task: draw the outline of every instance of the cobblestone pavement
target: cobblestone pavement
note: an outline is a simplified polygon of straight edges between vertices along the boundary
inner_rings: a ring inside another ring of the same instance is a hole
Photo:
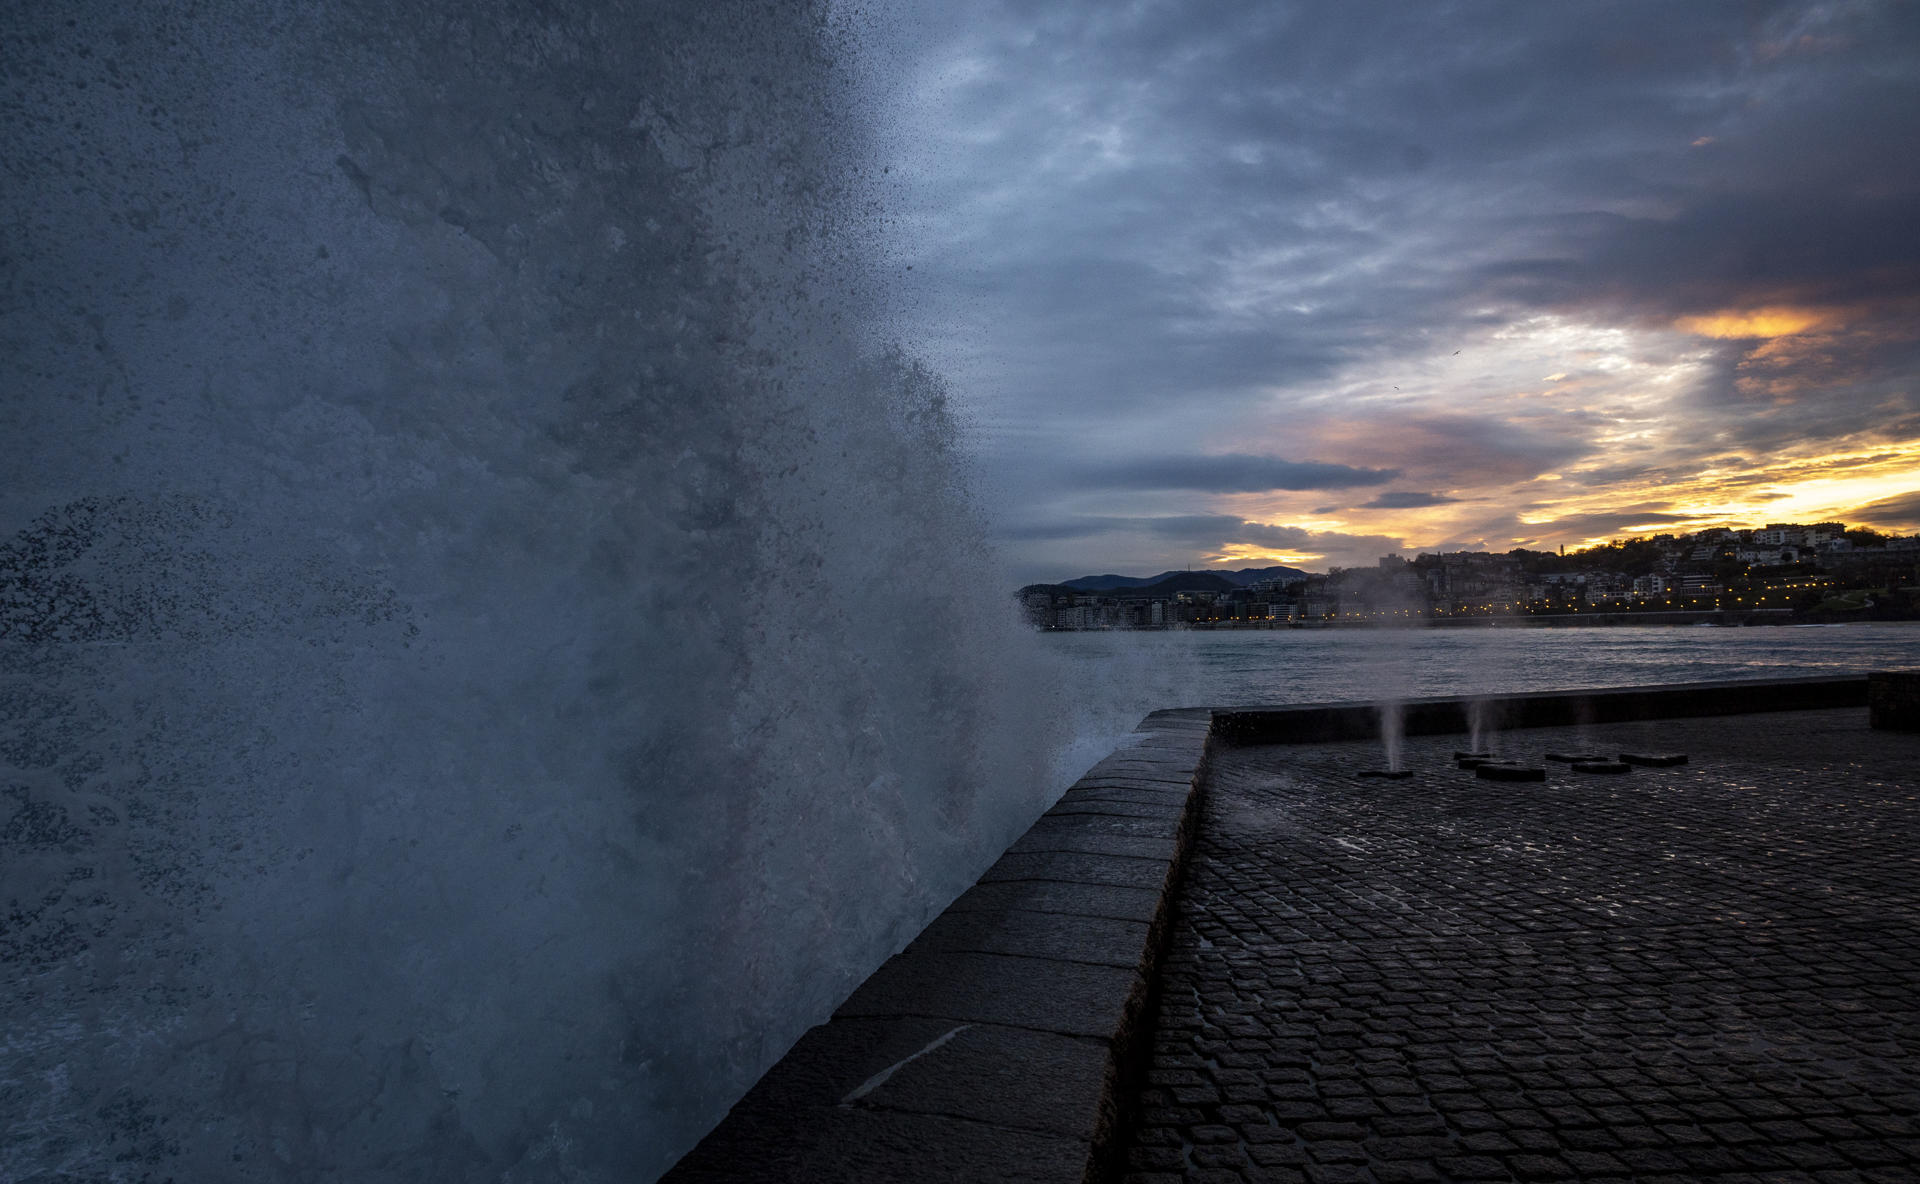
[[[1920,1181],[1920,737],[1869,731],[1861,709],[1518,731],[1493,741],[1497,752],[1538,762],[1546,750],[1686,751],[1691,764],[1606,777],[1553,769],[1546,784],[1488,782],[1452,766],[1458,735],[1407,740],[1410,781],[1364,780],[1353,774],[1379,761],[1375,744],[1228,749],[1216,762],[1160,988],[1153,1062],[1136,1104],[1128,1181],[1737,1180]]]

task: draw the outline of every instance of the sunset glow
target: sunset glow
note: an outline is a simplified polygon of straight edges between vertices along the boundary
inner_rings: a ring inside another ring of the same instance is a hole
[[[1774,307],[1742,312],[1723,312],[1705,316],[1683,317],[1676,322],[1676,327],[1687,333],[1719,339],[1775,338],[1803,333],[1811,329],[1824,327],[1832,323],[1833,315],[1815,310]]]
[[[1023,577],[1292,558],[1315,566],[1371,564],[1388,551],[1569,546],[1616,537],[1809,518],[1897,526],[1920,513],[1920,250],[1920,167],[1898,147],[1920,137],[1912,23],[1873,3],[1768,12],[1673,4],[1650,11],[1627,69],[1620,21],[1582,6],[1528,6],[1529,20],[1403,5],[1390,30],[1336,5],[1259,18],[1230,6],[1122,6],[1107,18],[1019,16],[997,32],[955,32],[916,71],[896,146],[916,202],[901,239],[915,329],[948,357]],[[1435,45],[1507,45],[1499,69]],[[1809,44],[1802,21],[1820,22],[1819,52],[1778,49]]]

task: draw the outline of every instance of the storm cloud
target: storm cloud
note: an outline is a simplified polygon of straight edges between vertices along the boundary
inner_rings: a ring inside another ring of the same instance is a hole
[[[1566,499],[1557,523],[1601,522],[1663,488],[1734,519],[1787,460],[1797,464],[1920,441],[1920,153],[1920,9],[1905,4],[1301,5],[1249,1],[1208,5],[985,2],[928,8],[900,47],[881,144],[892,168],[901,330],[951,376],[1006,526],[1083,514],[1105,497],[1123,520],[1215,514],[1355,537],[1325,492],[1402,481],[1454,499],[1413,503],[1387,493],[1350,507],[1417,546],[1448,539],[1545,495]],[[1021,570],[1086,566],[1036,538],[1012,548]]]
[[[1309,556],[1316,567],[1370,565],[1378,555],[1402,548],[1405,541],[1394,535],[1311,530],[1289,525],[1249,521],[1229,515],[1194,514],[1134,517],[1089,515],[1067,520],[1011,526],[1001,534],[1002,541],[1063,543],[1099,538],[1111,553],[1129,555],[1130,540],[1148,540],[1141,554],[1168,554],[1175,558],[1169,567],[1191,565],[1192,558],[1231,553],[1234,548],[1258,548],[1279,557]]]
[[[1429,507],[1456,503],[1461,500],[1441,494],[1409,491],[1388,491],[1355,508],[1366,509],[1404,509]]]
[[[1920,530],[1920,489],[1874,502],[1860,508],[1859,514],[1868,524],[1885,528],[1908,531]]]
[[[1084,479],[1112,487],[1151,490],[1184,490],[1225,493],[1340,489],[1382,484],[1399,477],[1399,470],[1358,468],[1339,464],[1288,461],[1243,453],[1206,456],[1150,458],[1089,469]]]

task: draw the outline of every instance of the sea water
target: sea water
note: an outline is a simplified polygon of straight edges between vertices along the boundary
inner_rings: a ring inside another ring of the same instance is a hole
[[[1139,710],[1172,705],[1211,706],[1383,700],[1729,679],[1805,676],[1920,666],[1920,623],[1861,623],[1837,625],[1741,627],[1662,626],[1555,628],[1324,629],[1054,632],[1035,635],[1035,644],[1069,664],[1078,685],[1123,688]]]

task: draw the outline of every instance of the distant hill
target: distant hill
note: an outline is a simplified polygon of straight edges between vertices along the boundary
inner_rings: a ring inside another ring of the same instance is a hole
[[[1089,589],[1067,584],[1035,584],[1020,588],[1020,595],[1041,592],[1053,596],[1067,596],[1097,594],[1124,599],[1147,599],[1171,597],[1176,592],[1190,591],[1229,592],[1240,586],[1220,573],[1179,571],[1171,573],[1154,583],[1136,582],[1123,586],[1098,589]]]
[[[1233,571],[1217,569],[1204,569],[1200,571],[1166,571],[1151,577],[1132,577],[1113,574],[1082,576],[1053,586],[1084,592],[1101,592],[1155,586],[1178,577],[1193,575],[1217,576],[1225,580],[1226,584],[1217,588],[1211,585],[1174,588],[1169,590],[1229,590],[1235,587],[1243,587],[1264,579],[1303,579],[1308,573],[1291,567],[1273,566],[1262,568],[1250,568]]]
[[[1020,589],[1021,595],[1040,591],[1052,596],[1098,593],[1125,599],[1158,599],[1189,591],[1229,592],[1261,579],[1303,577],[1306,573],[1288,567],[1272,567],[1231,572],[1207,570],[1197,571],[1171,571],[1146,579],[1118,576],[1083,577],[1063,584],[1033,584]],[[1123,581],[1089,586],[1088,581]]]
[[[1220,573],[1244,587],[1263,580],[1273,579],[1286,580],[1305,579],[1310,573],[1301,569],[1278,565],[1260,568],[1249,568]]]
[[[1122,599],[1152,599],[1169,597],[1178,592],[1204,591],[1209,592],[1229,592],[1241,586],[1222,573],[1206,571],[1182,571],[1171,573],[1154,583],[1136,586],[1111,589],[1110,594]]]
[[[1154,582],[1170,572],[1161,576],[1145,578],[1122,576],[1114,574],[1095,575],[1079,577],[1050,587],[1063,587],[1078,591],[1103,591],[1121,587],[1133,587],[1142,586]]]

